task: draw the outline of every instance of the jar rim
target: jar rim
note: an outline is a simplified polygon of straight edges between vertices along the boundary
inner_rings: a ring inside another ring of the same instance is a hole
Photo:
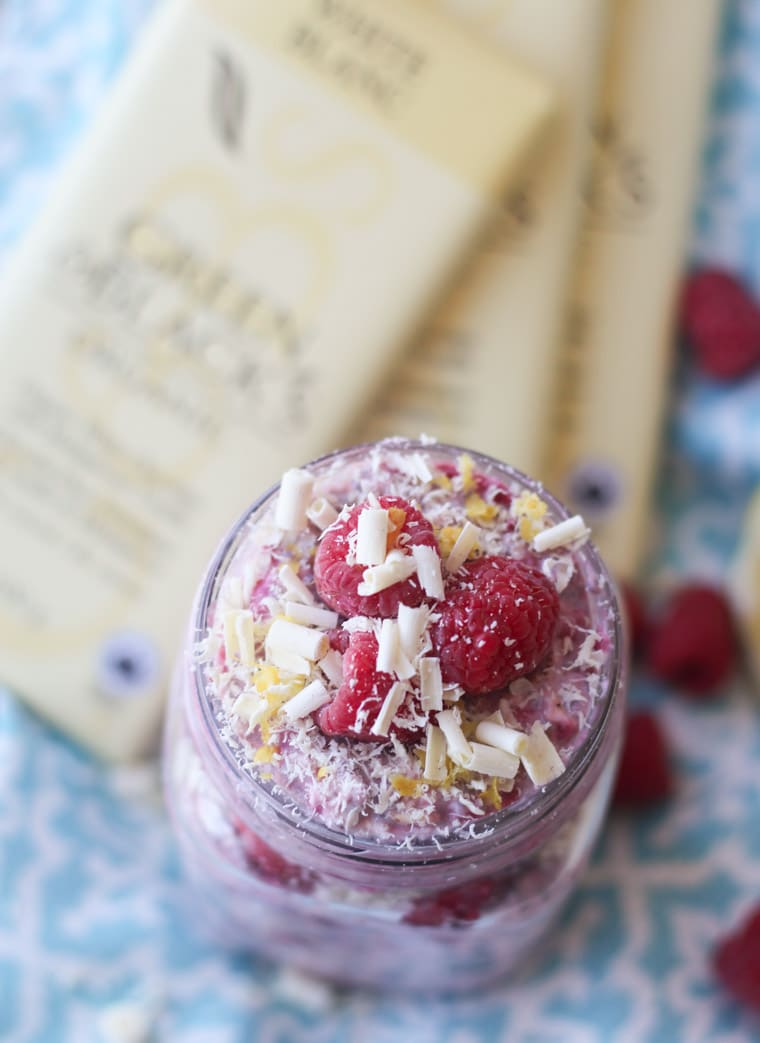
[[[607,598],[611,612],[610,641],[605,688],[597,697],[598,717],[585,740],[574,753],[564,772],[543,787],[532,789],[522,800],[473,821],[468,832],[428,838],[421,842],[398,845],[368,837],[347,841],[348,834],[328,827],[291,802],[285,805],[275,791],[249,772],[244,772],[251,793],[237,792],[244,800],[255,795],[287,827],[294,828],[322,849],[377,865],[449,862],[465,851],[471,854],[473,842],[487,839],[490,845],[508,825],[508,844],[518,843],[547,820],[584,777],[603,744],[620,697],[624,681],[623,624],[616,587],[594,544],[590,540],[579,550],[600,582],[600,593]],[[307,469],[321,467],[336,459],[360,455],[380,444],[392,450],[436,451],[470,455],[474,463],[497,469],[507,478],[540,495],[560,519],[569,517],[569,511],[536,480],[492,456],[448,443],[400,438],[392,438],[334,450],[304,464]],[[221,541],[203,577],[193,609],[191,631],[198,639],[206,634],[209,609],[218,593],[218,584],[237,549],[247,521],[278,492],[279,481],[264,491],[246,508]],[[218,728],[211,700],[207,696],[204,663],[194,660],[193,688],[218,769],[225,775],[243,773],[240,762]]]

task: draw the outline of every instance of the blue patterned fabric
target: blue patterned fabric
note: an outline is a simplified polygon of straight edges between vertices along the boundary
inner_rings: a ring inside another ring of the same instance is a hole
[[[738,681],[719,701],[697,708],[640,677],[634,682],[633,704],[657,704],[674,750],[679,790],[669,807],[635,818],[615,815],[584,883],[556,931],[550,953],[536,959],[514,984],[472,999],[421,1003],[359,994],[295,993],[292,980],[265,962],[231,958],[197,938],[179,896],[176,851],[162,810],[155,769],[106,770],[33,718],[7,693],[0,692],[0,1040],[16,1043],[99,1043],[118,1022],[124,1039],[170,1043],[399,1043],[676,1043],[743,1043],[760,1038],[760,1024],[721,993],[710,974],[709,953],[716,938],[760,897],[760,719],[745,682]],[[0,247],[11,264],[8,248],[40,207],[60,162],[76,140],[152,5],[151,0],[0,0]],[[739,510],[753,481],[760,477],[760,383],[723,390],[688,378],[677,388],[662,505],[660,571],[721,576],[735,540]],[[693,256],[738,267],[760,292],[760,205],[755,178],[760,166],[760,0],[729,2],[694,236]]]

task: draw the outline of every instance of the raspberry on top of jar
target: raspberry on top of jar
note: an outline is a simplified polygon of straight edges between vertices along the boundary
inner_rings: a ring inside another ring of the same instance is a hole
[[[524,800],[562,774],[587,736],[605,687],[604,670],[611,644],[612,611],[592,612],[594,576],[579,566],[588,531],[581,518],[558,516],[536,488],[445,446],[391,440],[286,472],[275,496],[253,515],[217,591],[199,653],[205,671],[207,692],[225,741],[236,750],[252,775],[306,817],[366,841],[411,845],[488,831],[488,815]]]

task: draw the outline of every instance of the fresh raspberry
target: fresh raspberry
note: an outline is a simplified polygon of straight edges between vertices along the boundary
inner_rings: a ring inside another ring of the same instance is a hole
[[[312,882],[310,874],[299,866],[289,861],[268,845],[242,822],[238,820],[233,824],[247,863],[256,874],[269,882],[291,887],[304,892],[311,890]]]
[[[347,651],[350,639],[350,633],[341,627],[337,627],[327,631],[329,643],[331,649],[338,652],[342,655]]]
[[[425,594],[415,573],[375,594],[363,596],[356,593],[366,566],[346,562],[356,535],[359,515],[369,504],[363,503],[352,507],[325,531],[318,548],[314,564],[314,578],[318,593],[326,604],[344,616],[363,615],[372,617],[389,618],[397,615],[399,603],[415,608],[423,603]],[[432,525],[419,510],[400,497],[379,496],[379,505],[404,519],[399,529],[393,533],[393,542],[400,549],[408,549],[416,545],[427,545],[439,551]]]
[[[715,588],[692,582],[677,589],[664,607],[652,631],[647,650],[647,664],[652,673],[662,681],[677,686],[685,693],[701,696],[713,694],[729,676],[734,668],[737,656],[736,642],[731,612],[725,596]]]
[[[743,376],[760,364],[760,310],[747,290],[735,276],[728,272],[713,268],[707,268],[694,273],[687,279],[682,298],[681,311],[682,326],[695,352],[698,365],[705,374],[720,380],[731,380]]]
[[[440,662],[444,682],[460,684],[469,694],[481,694],[502,688],[511,681],[534,671],[548,651],[559,613],[559,598],[553,585],[539,570],[519,560],[492,556],[486,556],[465,563],[451,580],[446,599],[438,608],[439,618],[432,628],[432,641]]]
[[[721,939],[712,955],[712,964],[717,977],[735,999],[760,1011],[760,906],[756,906],[749,916],[737,930]]]
[[[374,634],[366,631],[356,631],[350,635],[349,646],[343,657],[343,680],[333,700],[320,710],[317,717],[318,724],[323,733],[329,736],[349,736],[354,739],[366,741],[387,741],[386,737],[373,734],[371,728],[394,681],[393,675],[376,670],[378,642]],[[409,727],[400,727],[395,723],[390,729],[402,742],[414,740],[422,734],[422,724],[412,720],[411,711],[404,705],[398,712],[399,719],[408,718]]]
[[[649,622],[645,604],[639,592],[630,583],[622,583],[621,588],[621,598],[626,620],[630,645],[633,655],[637,657],[642,654],[646,644],[649,631]]]
[[[415,926],[440,926],[446,924],[458,924],[476,921],[480,916],[483,908],[494,892],[494,879],[485,877],[480,879],[430,895],[415,901],[411,909],[403,918],[403,922]]]
[[[641,806],[658,802],[672,794],[672,783],[666,742],[656,717],[648,711],[638,711],[630,715],[627,722],[622,752],[615,786],[613,799],[616,804],[627,806]]]

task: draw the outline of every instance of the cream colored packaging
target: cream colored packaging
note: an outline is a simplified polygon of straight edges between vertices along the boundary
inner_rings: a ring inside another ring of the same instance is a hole
[[[557,126],[545,162],[522,181],[510,195],[472,267],[446,301],[375,404],[369,423],[358,433],[366,437],[427,432],[443,440],[487,451],[533,474],[543,463],[556,374],[555,354],[562,316],[561,302],[566,289],[581,213],[581,191],[590,155],[589,132],[607,24],[607,0],[436,0],[438,5],[453,10],[544,75],[553,84],[561,101]],[[495,119],[509,118],[494,106]]]
[[[619,576],[630,576],[635,570],[646,540],[649,498],[667,386],[673,317],[689,221],[720,0],[619,0],[615,7],[611,56],[595,131],[595,164],[587,198],[588,210],[583,241],[580,246],[566,332],[560,349],[558,402],[543,474],[554,491],[587,517],[607,562]]]
[[[80,156],[63,179],[49,210],[5,272],[0,310],[3,381],[0,390],[0,676],[65,731],[107,756],[122,759],[142,753],[155,739],[168,669],[195,584],[215,542],[241,508],[287,467],[336,445],[507,186],[545,124],[551,101],[544,85],[421,5],[395,0],[179,0],[162,7]]]

